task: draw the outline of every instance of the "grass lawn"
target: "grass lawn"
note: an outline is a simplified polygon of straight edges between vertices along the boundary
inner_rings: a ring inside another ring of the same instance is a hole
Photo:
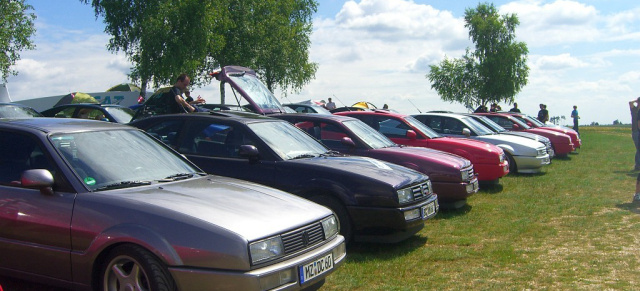
[[[626,290],[638,288],[640,281],[640,207],[631,203],[635,187],[637,172],[632,171],[635,150],[629,127],[581,127],[583,147],[565,159],[555,159],[539,175],[509,175],[493,188],[482,189],[468,200],[468,206],[460,210],[441,212],[432,220],[427,221],[425,228],[414,237],[395,245],[355,244],[349,247],[346,263],[327,279],[324,290],[425,290],[429,289],[518,290],[602,290],[607,289]]]

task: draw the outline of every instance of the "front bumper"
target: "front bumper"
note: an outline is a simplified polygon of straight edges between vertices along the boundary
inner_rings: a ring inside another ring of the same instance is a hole
[[[477,193],[479,188],[478,184],[478,180],[479,179],[475,178],[469,182],[442,182],[431,180],[433,188],[433,192],[438,193],[438,201],[442,203],[446,203],[464,200],[476,193]]]
[[[515,161],[517,168],[517,173],[538,173],[542,171],[542,166],[550,164],[550,158],[548,154],[545,155],[533,157],[534,156],[515,156],[513,157]]]
[[[438,195],[432,195],[427,200],[423,200],[409,206],[394,208],[384,208],[362,207],[352,206],[347,209],[353,221],[354,231],[354,240],[362,242],[389,243],[395,243],[406,239],[412,236],[424,227],[424,221],[436,215],[439,209],[438,199]],[[420,213],[415,219],[405,220],[405,214],[413,212]],[[434,212],[428,215],[423,211],[430,206],[434,207]]]
[[[236,270],[218,270],[195,268],[172,266],[169,270],[176,283],[178,290],[265,290],[262,286],[266,280],[286,271],[293,271],[292,281],[268,290],[298,290],[322,283],[325,278],[344,262],[346,255],[346,248],[344,238],[339,235],[318,248],[310,250],[288,260],[270,265],[254,270],[245,272]],[[326,272],[301,285],[300,283],[300,267],[329,254],[333,254],[333,268]]]
[[[474,164],[474,169],[477,175],[480,182],[489,181],[495,181],[509,173],[509,166],[506,158],[502,163],[496,164]]]

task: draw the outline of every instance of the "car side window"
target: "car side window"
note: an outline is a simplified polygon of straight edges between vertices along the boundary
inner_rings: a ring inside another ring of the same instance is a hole
[[[504,118],[489,116],[489,118],[493,121],[497,123],[504,128],[508,130],[511,130],[513,126],[512,122]]]
[[[66,108],[62,110],[61,110],[54,114],[54,117],[59,118],[72,118],[75,111],[75,108],[73,107],[69,107],[71,108]]]
[[[332,124],[322,122],[313,127],[314,129],[319,130],[320,141],[328,147],[332,149],[336,149],[341,150],[348,148],[342,144],[342,138],[348,137],[347,133],[341,128]]]
[[[241,128],[216,122],[206,121],[198,121],[190,124],[184,135],[183,141],[180,147],[180,152],[185,153],[204,156],[223,157],[239,157],[239,150],[241,145],[256,145],[246,134]]]
[[[169,120],[158,123],[147,129],[145,131],[156,138],[175,149],[177,146],[177,139],[178,133],[182,127],[184,121],[174,120]]]
[[[396,119],[383,117],[384,118],[378,118],[379,131],[385,135],[390,138],[406,138],[407,131],[411,129],[408,125]]]
[[[0,132],[0,185],[20,186],[21,175],[25,170],[34,169],[44,169],[49,170],[55,176],[55,169],[50,161],[47,157],[35,138],[22,134],[10,132]]]
[[[443,133],[442,119],[438,117],[428,117],[422,122],[426,125],[433,130],[438,133]]]
[[[443,133],[447,134],[462,135],[462,130],[464,127],[463,123],[457,120],[458,119],[448,118],[443,118],[442,129],[443,127]]]

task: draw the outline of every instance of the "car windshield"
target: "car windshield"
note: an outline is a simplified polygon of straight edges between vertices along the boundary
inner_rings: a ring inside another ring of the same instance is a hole
[[[490,119],[484,116],[474,116],[473,118],[477,121],[484,125],[488,128],[495,132],[506,132],[507,130],[496,123]]]
[[[371,148],[376,149],[396,146],[396,144],[384,135],[369,126],[363,122],[359,120],[349,120],[342,123],[350,130],[360,139]]]
[[[237,85],[263,110],[275,112],[285,112],[285,110],[275,96],[268,89],[263,83],[256,78],[249,74],[241,73],[243,74],[230,74],[230,77],[236,85]]]
[[[37,112],[30,107],[26,107],[10,105],[2,105],[0,108],[0,118],[27,118],[38,117],[43,116]]]
[[[317,141],[296,127],[285,121],[280,122],[260,122],[248,124],[248,127],[276,153],[284,160],[288,160],[302,158],[316,157],[327,153],[329,150]]]
[[[527,123],[515,117],[511,116],[507,118],[509,118],[512,122],[517,124],[521,127],[525,129],[531,129],[531,127],[526,124]]]
[[[105,107],[105,110],[114,118],[117,123],[129,123],[133,117],[135,113],[136,112],[130,109],[131,108],[121,107]]]
[[[543,127],[548,126],[537,119],[530,116],[524,116],[524,119],[527,121],[531,122],[531,123],[540,127]]]
[[[424,134],[430,138],[438,138],[442,136],[439,134],[413,117],[412,116],[408,116],[403,119],[407,122],[407,123],[421,131]]]
[[[477,121],[470,117],[464,117],[462,118],[466,123],[465,125],[469,126],[471,131],[475,132],[478,136],[495,134],[495,133]]]
[[[188,177],[197,174],[201,171],[194,167],[142,132],[135,130],[111,130],[107,131],[90,131],[70,133],[61,133],[52,135],[50,139],[60,154],[74,170],[89,190],[101,190],[112,189],[114,185],[120,188],[124,186],[132,186],[154,182],[161,182],[172,181],[179,177]]]

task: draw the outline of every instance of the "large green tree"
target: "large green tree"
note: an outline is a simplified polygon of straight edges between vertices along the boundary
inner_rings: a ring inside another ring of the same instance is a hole
[[[97,16],[103,16],[106,26],[104,31],[112,36],[107,47],[112,51],[123,51],[134,65],[130,76],[133,81],[141,81],[143,90],[149,81],[155,86],[172,83],[180,73],[188,73],[195,84],[201,83],[207,80],[203,72],[213,69],[216,65],[209,55],[222,49],[225,40],[220,32],[225,30],[226,8],[224,1],[179,0],[80,0],[85,3],[91,2]]]
[[[432,65],[427,77],[431,82],[431,87],[437,91],[443,101],[460,102],[468,108],[495,102],[513,103],[515,95],[526,85],[529,69],[526,63],[528,51],[526,44],[515,40],[515,29],[519,22],[517,16],[513,14],[504,15],[500,16],[494,4],[482,3],[474,9],[465,9],[465,27],[469,29],[469,36],[475,45],[475,51],[467,49],[466,53],[461,59],[452,59],[446,58],[438,65]]]
[[[312,16],[317,10],[317,3],[313,0],[230,0],[229,6],[232,28],[225,32],[225,48],[212,56],[223,66],[228,65],[241,65],[255,69],[272,92],[277,86],[284,90],[298,91],[314,77],[317,70],[317,64],[309,61],[310,35],[312,31]]]
[[[25,0],[0,0],[0,72],[4,83],[10,74],[17,75],[17,71],[10,69],[20,58],[20,51],[27,49],[34,49],[35,45],[32,43],[31,38],[35,33],[34,23],[36,16],[32,13],[28,13],[27,10],[33,10],[32,6],[25,4]]]
[[[220,66],[231,65],[241,65],[255,69],[271,91],[277,86],[283,89],[299,89],[313,78],[318,66],[308,61],[309,36],[311,32],[311,18],[317,7],[315,0],[80,0],[86,3],[91,3],[96,12],[96,16],[104,16],[106,26],[105,31],[112,36],[108,48],[113,51],[123,50],[134,65],[131,76],[134,81],[141,80],[145,88],[145,80],[153,81],[154,85],[172,83],[175,76],[182,72],[189,74],[196,85],[208,81],[203,73]]]

